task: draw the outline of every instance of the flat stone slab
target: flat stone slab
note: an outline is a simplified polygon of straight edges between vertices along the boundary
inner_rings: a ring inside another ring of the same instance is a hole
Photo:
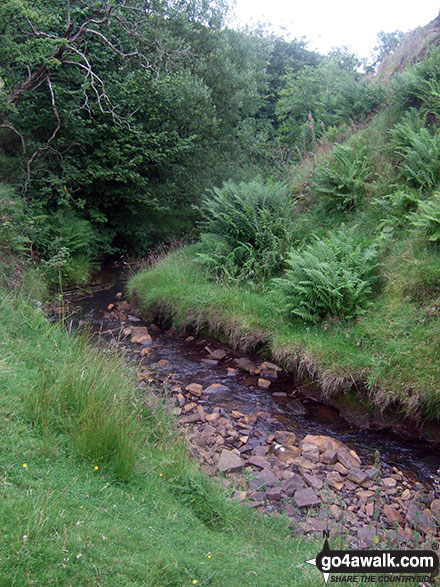
[[[218,360],[222,360],[227,356],[227,352],[223,349],[218,349],[209,354],[210,355],[211,359]]]
[[[284,491],[288,497],[292,497],[297,490],[304,489],[306,486],[302,477],[295,473],[292,477],[283,482],[282,487]]]
[[[275,487],[267,489],[266,494],[266,498],[271,501],[277,501],[281,500],[282,496],[282,491],[280,487]]]
[[[219,471],[223,473],[240,470],[244,465],[244,463],[240,456],[231,451],[224,449],[221,453],[217,463],[217,467]]]
[[[217,383],[214,383],[204,389],[203,393],[207,394],[214,393],[226,393],[230,392],[230,388],[229,388],[225,385]]]
[[[318,505],[321,505],[321,500],[312,488],[306,488],[304,489],[300,489],[295,492],[293,498],[298,507],[310,507]]]
[[[241,370],[249,372],[252,375],[256,374],[257,370],[257,368],[254,362],[249,359],[245,357],[241,358],[235,360],[236,364]]]
[[[277,485],[279,483],[279,479],[273,474],[271,470],[265,469],[260,472],[256,474],[255,478],[251,479],[249,482],[249,489],[256,491],[269,487]]]
[[[261,470],[264,469],[270,468],[270,464],[265,458],[257,456],[251,456],[246,462],[247,467],[248,466],[253,466]]]
[[[349,469],[348,478],[351,482],[352,481],[357,484],[361,484],[367,480],[368,478],[365,472],[357,468]]]
[[[323,485],[323,481],[320,478],[305,472],[304,473],[303,471],[302,476],[304,478],[308,485],[314,489],[318,490],[322,489]]]

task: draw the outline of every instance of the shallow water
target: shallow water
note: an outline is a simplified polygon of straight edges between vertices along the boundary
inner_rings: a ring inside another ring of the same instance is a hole
[[[233,376],[228,376],[227,368],[236,368],[235,359],[248,355],[257,365],[263,358],[236,351],[212,338],[199,336],[189,343],[182,335],[171,330],[158,330],[129,311],[128,319],[124,326],[148,326],[153,340],[152,350],[147,356],[140,358],[134,346],[121,336],[121,324],[118,319],[110,317],[106,309],[109,304],[115,302],[116,293],[124,289],[120,282],[114,285],[110,283],[89,294],[72,296],[70,300],[71,323],[74,327],[81,320],[86,322],[101,340],[118,342],[132,359],[139,362],[142,372],[151,373],[151,379],[168,382],[170,387],[178,383],[184,386],[193,382],[202,384],[204,388],[213,383],[224,384],[229,390],[202,396],[203,405],[224,408],[226,415],[233,409],[246,414],[262,411],[267,413],[267,418],[259,418],[256,428],[261,434],[248,439],[250,447],[265,443],[266,436],[279,428],[294,431],[301,440],[306,434],[319,434],[331,436],[340,440],[355,450],[365,463],[373,463],[379,458],[383,468],[388,469],[395,466],[409,477],[437,490],[440,490],[440,479],[438,473],[440,458],[438,449],[421,440],[404,441],[392,433],[369,430],[360,430],[346,421],[337,409],[314,400],[304,394],[304,388],[292,374],[283,373],[272,383],[269,391],[262,390],[257,387],[257,377],[252,377],[242,371]],[[206,346],[213,350],[222,348],[228,351],[227,358],[215,364],[209,364],[209,355]],[[164,359],[170,362],[163,371],[156,369],[157,362]]]

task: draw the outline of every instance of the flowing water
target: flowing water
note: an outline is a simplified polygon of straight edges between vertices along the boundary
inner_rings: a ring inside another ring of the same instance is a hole
[[[123,291],[123,285],[119,284],[93,287],[94,292],[87,295],[77,295],[70,298],[71,323],[75,325],[87,323],[101,340],[118,342],[132,359],[139,362],[140,371],[145,372],[157,383],[169,380],[170,386],[180,383],[183,387],[191,382],[201,383],[204,388],[214,383],[224,384],[229,390],[203,395],[201,401],[207,406],[213,406],[225,409],[225,414],[235,409],[247,414],[265,411],[269,417],[258,421],[257,430],[261,434],[249,439],[249,447],[264,443],[268,434],[278,429],[293,430],[300,439],[307,434],[319,434],[331,436],[340,440],[356,450],[364,463],[373,463],[379,457],[383,467],[389,468],[396,467],[409,477],[439,491],[440,479],[438,472],[440,465],[440,454],[438,448],[416,438],[408,442],[391,433],[360,429],[348,423],[337,409],[310,398],[303,387],[293,375],[283,372],[267,391],[257,388],[257,377],[252,377],[240,370],[234,375],[228,374],[228,368],[236,368],[235,359],[246,356],[258,364],[265,359],[236,351],[208,336],[200,336],[188,341],[186,337],[172,330],[161,330],[154,324],[145,322],[130,311],[122,327],[146,325],[153,339],[152,351],[141,359],[127,338],[121,337],[121,322],[106,310],[109,304],[115,302],[117,292]],[[229,352],[224,360],[217,362],[210,360],[208,349],[213,350],[221,348]],[[156,365],[161,360],[168,361],[162,369]]]

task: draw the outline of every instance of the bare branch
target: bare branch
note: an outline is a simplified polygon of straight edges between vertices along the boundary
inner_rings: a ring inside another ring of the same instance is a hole
[[[23,189],[23,193],[26,193],[27,189],[30,179],[31,167],[37,156],[43,152],[49,150],[52,142],[55,138],[57,134],[61,127],[61,121],[58,110],[56,104],[55,96],[52,84],[49,75],[46,79],[51,99],[51,103],[53,112],[57,123],[55,128],[46,143],[43,147],[39,147],[26,162],[27,172],[27,176],[24,185]]]
[[[12,125],[6,124],[2,124],[1,123],[0,128],[5,128],[10,130],[16,134],[20,139],[22,146],[23,157],[24,156],[26,156],[26,147],[25,140],[22,134],[16,129]]]
[[[91,29],[87,28],[86,31],[87,33],[91,33],[97,36],[102,40],[112,49],[112,51],[124,59],[135,57],[146,59],[144,55],[136,51],[135,52],[125,53],[120,50],[113,44],[110,41],[107,37],[98,31]]]
[[[71,4],[70,0],[67,0],[67,18],[66,31],[68,31],[69,32],[71,28]]]

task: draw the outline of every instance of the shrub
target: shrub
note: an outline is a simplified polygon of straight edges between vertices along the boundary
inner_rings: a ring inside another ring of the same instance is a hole
[[[369,169],[365,146],[356,148],[345,145],[337,145],[333,151],[331,159],[316,170],[313,183],[313,188],[314,192],[322,196],[328,201],[332,208],[343,210],[351,209],[357,206],[365,191],[365,183],[369,174]]]
[[[433,188],[440,178],[440,133],[433,134],[425,127],[422,119],[415,109],[410,109],[403,118],[390,132],[392,139],[391,144],[396,155],[400,157],[402,162],[400,170],[404,178],[412,185],[418,188]]]
[[[440,192],[435,192],[431,200],[420,202],[418,210],[410,215],[410,220],[413,226],[425,234],[429,241],[434,242],[438,244],[440,240]]]
[[[228,180],[221,189],[215,188],[202,200],[201,209],[203,219],[201,223],[202,231],[201,242],[198,247],[197,258],[207,268],[218,275],[225,275],[236,278],[247,279],[265,279],[280,269],[285,255],[291,243],[292,233],[291,207],[286,186],[281,183],[262,183],[259,179],[246,183],[235,183]]]
[[[375,246],[369,246],[355,237],[355,229],[349,231],[341,230],[330,233],[326,239],[316,240],[302,249],[292,251],[287,258],[288,268],[282,278],[273,279],[274,293],[280,297],[283,305],[290,316],[315,323],[330,315],[349,319],[364,311],[369,304],[369,299],[375,279],[377,250]]]

